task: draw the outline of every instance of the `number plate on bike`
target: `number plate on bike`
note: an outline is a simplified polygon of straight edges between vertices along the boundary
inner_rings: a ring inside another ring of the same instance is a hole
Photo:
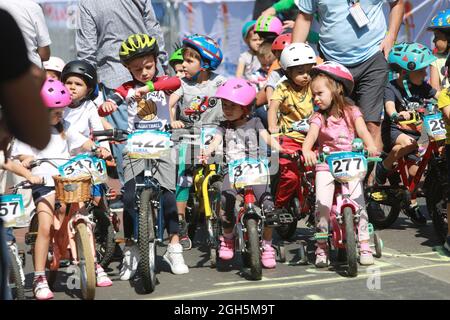
[[[207,149],[209,144],[210,144],[214,137],[216,133],[216,128],[212,127],[203,127],[201,130],[201,147]]]
[[[4,227],[11,227],[22,226],[23,224],[22,220],[26,220],[27,219],[24,208],[22,195],[18,194],[12,195],[0,195],[0,218],[2,218],[4,222]]]
[[[269,171],[267,159],[239,159],[241,160],[236,160],[229,163],[229,176],[230,184],[235,186],[236,190],[242,188],[246,186],[261,185],[265,185],[270,183]]]
[[[362,179],[366,175],[367,169],[367,160],[363,155],[359,153],[349,152],[340,152],[329,155],[326,159],[329,166],[331,172],[335,179],[341,182],[346,182],[357,179]]]
[[[428,115],[424,117],[424,125],[427,133],[430,139],[437,141],[442,140],[446,138],[446,134],[445,123],[441,113],[437,113],[432,115]]]
[[[130,158],[141,159],[156,159],[160,157],[169,153],[171,148],[173,144],[170,133],[154,130],[137,130],[128,136],[128,140],[127,144],[128,154]]]
[[[108,179],[105,161],[101,159],[87,155],[78,155],[64,164],[57,169],[62,177],[70,178],[74,178],[79,176],[88,175],[92,176],[93,184],[95,185],[99,184],[106,183]]]

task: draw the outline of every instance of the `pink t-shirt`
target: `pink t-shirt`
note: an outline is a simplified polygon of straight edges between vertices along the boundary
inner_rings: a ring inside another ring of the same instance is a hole
[[[324,116],[317,112],[310,118],[310,123],[319,126],[320,130],[317,142],[319,147],[319,152],[322,152],[324,147],[330,147],[331,152],[346,151],[352,151],[352,142],[355,137],[355,131],[348,127],[344,117],[337,119],[333,116],[327,117],[327,126],[324,122]],[[351,121],[353,125],[358,117],[362,117],[362,114],[357,106],[351,106],[347,116],[348,120],[346,121]],[[316,171],[327,171],[329,169],[327,164],[318,164],[316,167]]]

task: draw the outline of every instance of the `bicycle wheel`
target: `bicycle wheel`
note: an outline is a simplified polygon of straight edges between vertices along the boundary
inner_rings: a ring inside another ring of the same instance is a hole
[[[141,278],[144,290],[146,293],[150,293],[155,290],[156,282],[156,272],[155,268],[156,262],[156,250],[154,216],[154,212],[155,210],[151,202],[153,194],[151,189],[145,189],[141,192],[140,199],[140,203],[138,221],[138,244],[140,259],[138,266],[138,270]]]
[[[346,237],[345,241],[346,247],[348,267],[348,275],[351,277],[355,277],[358,271],[357,262],[357,246],[355,230],[354,225],[354,219],[353,212],[350,207],[345,207],[343,212],[344,216]]]
[[[14,254],[10,248],[8,248],[9,266],[9,286],[11,290],[12,296],[14,300],[25,300],[25,291],[23,283],[24,279],[22,279],[21,272],[22,267],[19,265],[19,261],[17,261],[18,257]]]
[[[375,228],[380,229],[384,229],[390,227],[397,219],[399,215],[401,210],[400,206],[391,206],[380,203],[368,197],[367,206],[367,210],[369,221],[373,224]]]
[[[297,229],[298,218],[300,214],[301,209],[299,200],[296,196],[295,198],[293,198],[289,207],[289,210],[293,217],[293,222],[292,222],[288,224],[279,226],[275,228],[276,231],[279,236],[284,240],[288,240],[292,238],[294,236]]]
[[[93,300],[95,297],[96,282],[96,278],[94,258],[92,254],[92,250],[91,243],[86,224],[84,223],[78,223],[76,226],[75,240],[78,259],[78,264],[80,273],[80,278],[81,290],[83,299],[88,300]]]
[[[258,222],[254,219],[250,218],[245,222],[248,238],[247,245],[247,249],[249,257],[251,275],[253,280],[261,280],[262,276],[261,252],[260,247],[260,242],[258,230]]]
[[[93,214],[94,220],[96,224],[94,232],[96,243],[96,254],[98,263],[104,268],[107,268],[113,257],[115,249],[115,237],[114,228],[110,219],[109,218],[109,212],[100,209],[96,209]]]
[[[212,211],[212,215],[209,219],[208,226],[208,230],[210,239],[209,243],[210,249],[210,264],[211,268],[215,268],[217,261],[217,253],[219,241],[219,238],[222,233],[220,213],[221,203],[221,199],[222,181],[216,181],[211,184],[209,191],[210,206]]]

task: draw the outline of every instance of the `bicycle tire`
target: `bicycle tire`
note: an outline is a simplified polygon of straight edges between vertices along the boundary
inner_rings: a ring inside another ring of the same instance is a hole
[[[357,243],[355,230],[354,225],[354,218],[352,209],[346,206],[343,211],[345,226],[346,237],[345,241],[346,251],[347,252],[348,274],[351,278],[357,276],[358,271],[357,258]]]
[[[380,205],[379,203],[369,197],[367,204],[367,213],[369,218],[369,222],[371,222],[376,229],[385,229],[391,226],[397,219],[401,211],[401,208],[396,206],[391,206],[385,205],[386,207],[390,207],[389,212],[384,218],[379,216],[379,210],[373,210],[372,204]],[[380,207],[380,210],[384,211],[386,210]]]
[[[155,268],[156,260],[156,245],[155,238],[154,209],[151,202],[153,195],[152,189],[145,189],[141,192],[138,221],[138,244],[140,259],[138,266],[138,270],[140,275],[145,293],[150,293],[154,291],[156,286],[156,272]]]
[[[217,252],[219,245],[219,238],[222,233],[221,220],[220,214],[221,204],[221,197],[222,185],[223,185],[222,181],[216,181],[211,184],[210,191],[210,205],[212,212],[212,216],[210,217],[212,226],[212,237],[210,245],[210,258],[211,268],[215,268],[217,264]]]
[[[92,254],[92,250],[91,243],[86,224],[84,223],[77,223],[76,228],[75,239],[79,270],[81,290],[82,296],[84,300],[92,300],[95,298],[96,280],[95,264],[93,255]]]
[[[16,257],[10,248],[8,248],[8,252],[9,260],[8,262],[9,266],[9,282],[12,295],[14,300],[25,300],[25,291],[24,286],[22,282],[21,272],[20,271],[21,267],[18,263]]]
[[[107,268],[111,261],[113,257],[115,250],[115,235],[114,228],[110,219],[108,211],[98,210],[94,210],[94,221],[96,224],[94,232],[96,243],[96,254],[98,263],[104,268]]]
[[[253,280],[261,280],[262,276],[261,252],[260,247],[260,242],[258,230],[258,223],[255,219],[249,218],[245,222],[248,238],[247,244],[247,248],[249,256],[250,268],[250,273]]]

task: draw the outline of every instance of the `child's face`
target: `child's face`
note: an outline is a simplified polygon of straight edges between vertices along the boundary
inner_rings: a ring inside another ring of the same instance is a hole
[[[308,64],[306,65],[302,65],[289,68],[289,75],[292,80],[295,84],[299,86],[304,87],[308,85],[311,79],[309,73],[312,68],[313,64]]]
[[[328,88],[326,79],[322,77],[317,77],[312,81],[311,85],[311,89],[314,101],[314,104],[318,106],[321,110],[326,110],[331,106],[332,102],[332,93],[330,89]]]
[[[74,75],[69,77],[65,80],[65,85],[69,91],[71,95],[71,97],[74,102],[78,102],[87,96],[90,90],[84,80],[80,77]]]
[[[238,120],[244,115],[244,112],[243,107],[230,101],[225,99],[222,99],[222,107],[225,118],[229,121],[233,121]]]
[[[139,57],[135,59],[128,63],[127,67],[132,74],[135,79],[141,83],[145,83],[152,80],[156,73],[156,62],[154,56],[149,55],[147,56]]]
[[[267,72],[268,72],[271,66],[275,60],[275,56],[271,55],[267,56],[258,56],[258,59],[261,65],[261,68]]]
[[[409,78],[412,83],[416,85],[421,85],[424,81],[427,75],[427,68],[425,68],[418,70],[409,72]]]
[[[56,71],[50,70],[46,70],[46,74],[47,78],[49,78],[57,80],[61,79],[60,78],[60,73]]]
[[[442,32],[438,30],[434,30],[434,37],[433,41],[439,53],[445,53],[447,49],[448,43],[446,35]]]
[[[181,78],[185,77],[185,73],[183,68],[183,64],[181,63],[174,65],[174,70],[176,74],[177,77],[181,79]]]
[[[278,61],[280,60],[282,51],[278,50],[274,50],[273,53]]]
[[[263,41],[263,39],[256,33],[252,30],[251,30],[248,35],[247,38],[247,44],[249,48],[255,52],[257,52],[259,48],[259,47]]]
[[[189,79],[193,78],[196,74],[202,70],[200,61],[199,60],[192,57],[184,57],[184,60],[182,65],[185,76]]]
[[[49,110],[50,112],[50,125],[52,125],[52,126],[56,125],[62,121],[64,108],[53,108]]]

